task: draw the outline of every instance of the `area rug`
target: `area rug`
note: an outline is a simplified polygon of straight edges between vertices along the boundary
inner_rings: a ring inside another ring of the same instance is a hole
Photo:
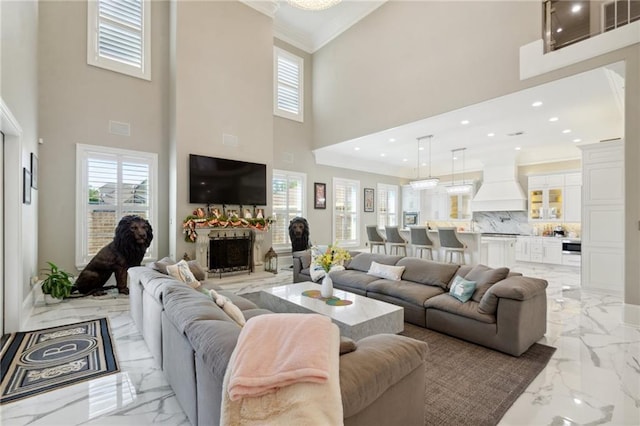
[[[33,331],[12,333],[2,337],[1,348],[1,362],[0,405],[109,374],[119,371],[117,360],[114,352],[107,318],[93,320]]]
[[[496,425],[510,407],[547,364],[554,352],[555,348],[540,344],[534,344],[529,350],[519,357],[515,357],[410,324],[405,323],[405,330],[400,334],[427,342],[430,350],[427,359],[425,405],[425,425]]]

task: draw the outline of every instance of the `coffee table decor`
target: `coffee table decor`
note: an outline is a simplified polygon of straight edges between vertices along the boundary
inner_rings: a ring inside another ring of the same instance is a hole
[[[308,290],[302,292],[303,295],[309,297],[325,301],[326,304],[334,306],[345,306],[349,305],[353,303],[353,301],[339,298],[334,296],[328,297],[322,297],[320,290]]]

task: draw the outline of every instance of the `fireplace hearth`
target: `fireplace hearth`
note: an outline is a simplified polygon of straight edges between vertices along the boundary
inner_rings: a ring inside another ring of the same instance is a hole
[[[252,260],[252,235],[250,231],[245,233],[232,235],[231,236],[223,235],[209,236],[209,271],[215,273],[219,273],[221,278],[222,273],[242,271],[246,271],[250,274],[252,270],[253,261]]]

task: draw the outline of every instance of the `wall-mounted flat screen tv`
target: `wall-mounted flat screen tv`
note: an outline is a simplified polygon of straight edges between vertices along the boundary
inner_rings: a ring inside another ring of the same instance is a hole
[[[190,190],[189,202],[194,204],[257,205],[263,206],[267,204],[266,164],[262,164],[190,154],[189,159],[189,182]]]

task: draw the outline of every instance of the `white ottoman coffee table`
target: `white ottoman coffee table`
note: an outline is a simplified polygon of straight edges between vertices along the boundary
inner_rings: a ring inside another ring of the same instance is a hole
[[[266,308],[274,312],[283,313],[317,313],[328,316],[340,329],[342,335],[357,341],[362,338],[376,334],[389,333],[396,334],[404,330],[404,315],[403,308],[392,304],[358,295],[341,290],[334,290],[334,296],[346,300],[351,300],[352,304],[344,306],[329,306],[325,301],[306,296],[301,293],[307,290],[320,290],[320,285],[310,282],[300,282],[261,290],[260,295],[261,304]]]

